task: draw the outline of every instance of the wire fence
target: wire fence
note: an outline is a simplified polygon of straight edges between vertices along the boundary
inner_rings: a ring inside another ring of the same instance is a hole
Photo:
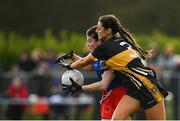
[[[42,110],[40,114],[48,113],[49,116],[48,119],[61,119],[59,115],[60,115],[64,114],[60,111],[53,112],[53,106],[66,106],[66,109],[62,108],[63,111],[68,110],[68,118],[61,118],[64,119],[85,119],[85,118],[78,116],[74,116],[77,111],[78,110],[82,110],[82,113],[84,113],[85,107],[89,107],[89,114],[91,114],[88,119],[97,119],[98,116],[100,120],[99,113],[99,108],[97,108],[97,106],[99,107],[100,94],[99,92],[99,95],[87,94],[82,93],[81,95],[75,96],[69,96],[62,94],[61,90],[58,90],[60,86],[60,81],[61,77],[65,70],[55,70],[50,73],[48,71],[49,76],[46,75],[47,73],[40,73],[36,71],[26,73],[24,72],[20,74],[25,84],[27,85],[29,93],[27,98],[20,98],[22,99],[17,98],[7,97],[2,94],[11,82],[12,73],[10,72],[5,72],[1,74],[3,82],[4,86],[1,90],[0,105],[1,107],[5,107],[0,109],[0,115],[1,119],[8,119],[6,115],[7,109],[8,111],[8,106],[17,105],[25,105],[31,107],[31,108],[38,103],[38,104],[42,106],[36,107],[41,108],[46,106],[50,107],[48,109],[44,109],[45,111]],[[168,119],[180,119],[180,102],[179,104],[180,98],[180,72],[178,71],[173,72],[172,76],[171,77],[169,76],[171,72],[166,71],[168,72],[164,72],[162,78],[163,78],[161,82],[163,86],[168,87],[168,91],[170,92],[170,96],[166,98],[166,106]],[[97,81],[96,74],[93,72],[81,71],[83,74],[85,78],[85,84],[91,83]],[[44,93],[42,94],[43,90],[49,93]],[[56,112],[58,116],[51,116],[55,114]],[[54,79],[58,83],[53,83]],[[28,119],[27,115],[24,119]],[[31,84],[31,82],[35,83],[36,84]],[[40,81],[40,84],[38,84],[38,81]],[[39,78],[36,77],[38,74]],[[45,74],[46,76],[42,78]],[[53,91],[53,89],[55,90],[57,91]],[[83,106],[83,111],[82,109]]]

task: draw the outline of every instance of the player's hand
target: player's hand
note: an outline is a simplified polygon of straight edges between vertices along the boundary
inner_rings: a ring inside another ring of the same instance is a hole
[[[69,63],[68,63],[63,59],[62,59],[57,62],[57,63],[63,67],[69,70],[72,70],[72,68],[71,68]]]
[[[82,87],[78,84],[71,78],[68,79],[71,81],[71,85],[62,84],[63,88],[61,89],[68,92],[66,93],[71,93],[71,95],[72,95],[77,92],[82,92]]]
[[[61,60],[64,59],[71,59],[74,53],[72,52],[74,51],[71,51],[67,53],[62,56],[58,57],[56,61],[54,62],[57,63]]]

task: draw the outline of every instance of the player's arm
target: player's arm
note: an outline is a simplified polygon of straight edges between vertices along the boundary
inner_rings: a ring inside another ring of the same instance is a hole
[[[94,59],[91,53],[88,54],[88,55],[84,57],[79,59],[71,64],[70,67],[70,68],[74,69],[77,68],[81,68],[86,66],[90,64],[94,61]]]
[[[70,59],[74,62],[82,58],[82,57],[74,53],[73,54],[73,55]],[[81,69],[85,70],[89,71],[92,70],[92,64],[89,64]]]
[[[86,85],[82,85],[82,86],[78,84],[71,78],[70,77],[71,85],[63,84],[62,83],[63,88],[62,88],[65,92],[66,90],[68,94],[69,93],[73,94],[77,92],[82,92],[82,91],[87,93],[90,92],[94,92],[99,91],[106,90],[111,81],[113,80],[114,76],[113,71],[109,70],[105,70],[103,76],[103,77],[101,81]]]
[[[59,57],[55,60],[55,63],[59,63],[60,65],[64,64],[61,62],[65,60],[65,59],[69,59],[73,61],[74,62],[78,61],[78,60],[82,59],[82,57],[76,54],[72,51],[69,52]],[[88,70],[88,71],[92,70],[92,64],[91,63],[89,64],[84,67],[81,68],[84,70]]]
[[[114,76],[113,71],[111,70],[105,70],[103,76],[102,80],[101,81],[86,85],[83,85],[82,87],[82,91],[85,92],[93,92],[106,90],[111,81],[113,80]]]
[[[74,62],[80,59],[81,57],[82,59],[82,57],[74,53],[73,54],[73,55],[70,59]]]
[[[96,58],[104,58],[105,56],[104,52],[107,52],[103,50],[106,50],[104,46],[100,46],[103,44],[100,45],[94,49],[94,51],[89,53],[88,55],[76,61],[71,64],[58,63],[60,64],[60,65],[68,69],[76,69],[81,68],[88,65],[89,64],[90,64],[94,61],[98,59]]]

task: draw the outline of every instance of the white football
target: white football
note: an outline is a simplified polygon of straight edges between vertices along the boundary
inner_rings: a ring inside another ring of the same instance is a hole
[[[84,83],[84,78],[81,72],[75,69],[71,70],[68,70],[63,73],[62,78],[61,80],[62,84],[71,85],[70,77],[71,78],[78,84],[81,85],[85,84]]]

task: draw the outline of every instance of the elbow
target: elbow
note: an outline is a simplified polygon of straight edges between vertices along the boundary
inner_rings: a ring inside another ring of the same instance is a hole
[[[81,58],[79,62],[81,64],[79,65],[85,66],[86,64],[85,60],[83,59],[85,58]]]
[[[102,83],[100,87],[100,91],[102,91],[106,90],[108,86]]]

